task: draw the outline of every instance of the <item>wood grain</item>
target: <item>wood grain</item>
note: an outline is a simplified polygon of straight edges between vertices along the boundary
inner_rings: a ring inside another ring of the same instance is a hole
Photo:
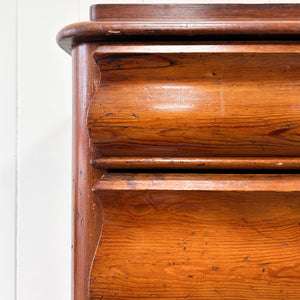
[[[73,165],[73,183],[72,187],[73,207],[73,243],[72,248],[73,252],[72,263],[73,270],[72,275],[72,299],[77,300],[87,299],[88,295],[89,275],[94,253],[97,246],[101,231],[102,208],[99,202],[91,191],[92,187],[103,172],[101,169],[92,169],[89,163],[94,154],[86,129],[86,115],[90,102],[99,82],[99,73],[96,65],[91,55],[95,48],[96,44],[83,44],[73,48],[72,52],[73,66]]]
[[[205,191],[201,192],[162,192],[110,191],[101,193],[100,198],[104,208],[103,229],[101,240],[95,258],[91,273],[90,292],[90,300],[107,299],[296,299],[300,298],[300,251],[300,234],[300,193],[248,192]]]
[[[74,104],[73,117],[73,157],[74,241],[73,300],[126,299],[300,299],[300,185],[299,164],[300,142],[300,45],[299,41],[300,19],[300,5],[96,5],[91,8],[91,22],[72,24],[62,29],[57,37],[58,44],[73,57]],[[234,169],[253,169],[256,174],[238,174]],[[214,169],[214,174],[204,173],[205,169]],[[287,174],[287,169],[293,169],[294,174]],[[132,169],[125,172],[113,168]],[[138,168],[149,170],[139,173]]]
[[[197,42],[183,43],[170,43],[162,42],[158,44],[149,43],[145,44],[140,43],[130,44],[106,44],[99,46],[93,54],[96,60],[101,59],[104,55],[106,56],[114,54],[124,55],[133,54],[165,54],[170,53],[174,54],[193,53],[284,53],[300,53],[300,45],[298,42],[284,41],[246,41],[242,42],[230,41],[199,41]]]
[[[139,157],[135,156],[119,157],[103,157],[94,157],[91,161],[91,165],[96,168],[109,169],[170,169],[177,170],[181,169],[188,170],[192,169],[197,170],[256,170],[260,171],[267,170],[299,170],[300,166],[300,158],[294,157],[214,157]]]
[[[285,4],[280,4],[208,4],[154,4],[120,4],[122,5],[98,4],[92,5],[90,9],[90,17],[92,21],[101,21],[110,20],[114,21],[125,20],[133,20],[145,22],[150,20],[154,22],[156,20],[190,20],[194,21],[199,19],[204,20],[224,21],[229,19],[240,20],[264,20],[273,19],[282,21],[293,20],[297,20],[299,17],[299,5],[295,4]]]
[[[98,196],[103,191],[125,190],[148,191],[153,191],[157,190],[164,191],[259,191],[282,192],[294,192],[299,190],[300,184],[300,174],[206,174],[172,173],[168,174],[160,173],[151,174],[139,173],[106,173],[102,175],[93,188],[93,190]]]
[[[300,152],[300,133],[299,129],[300,113],[300,79],[300,58],[299,54],[281,53],[233,53],[130,53],[100,54],[96,51],[95,56],[101,72],[101,84],[92,102],[88,116],[88,127],[91,139],[97,148],[97,153],[106,156],[277,156],[298,156]]]
[[[91,7],[91,22],[82,22],[69,25],[62,29],[57,36],[57,41],[61,48],[70,53],[73,46],[79,43],[99,41],[115,41],[156,41],[160,40],[169,41],[182,40],[180,41],[192,40],[215,39],[235,40],[248,39],[260,40],[273,38],[278,40],[297,39],[300,27],[300,6],[296,4],[274,4],[270,5],[264,4],[254,5],[214,4],[178,5],[174,4],[170,5],[122,5],[96,5]]]

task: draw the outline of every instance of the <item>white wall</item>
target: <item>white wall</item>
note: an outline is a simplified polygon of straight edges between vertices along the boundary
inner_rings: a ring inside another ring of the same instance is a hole
[[[0,258],[0,298],[7,300],[63,300],[70,299],[71,271],[71,58],[56,45],[55,37],[60,28],[69,23],[88,19],[89,6],[95,1],[83,0],[10,0],[1,2],[0,18],[2,45],[0,52],[0,77],[1,91],[0,130],[2,143],[0,149],[0,207],[1,211],[0,226],[1,237]],[[146,0],[144,1],[101,1],[105,3],[239,3],[300,2],[298,1],[242,1],[180,1]]]
[[[70,299],[70,288],[71,200],[71,100],[71,59],[60,50],[55,41],[56,34],[63,25],[78,20],[79,16],[79,1],[67,0],[53,0],[49,1],[33,0],[19,1],[18,12],[18,125],[17,153],[18,157],[17,171],[18,175],[17,192],[17,299],[28,300],[41,299],[45,300],[62,299]]]
[[[14,299],[15,291],[15,258],[16,220],[15,216],[16,210],[16,140],[17,133],[16,126],[16,115],[17,111],[16,100],[16,74],[16,36],[17,18],[16,1],[10,0],[8,5],[2,1],[0,5],[0,27],[6,29],[1,31],[2,45],[0,52],[0,80],[1,90],[0,129],[1,142],[0,151],[0,207],[1,211],[0,226],[1,241],[0,252],[0,298],[7,299]]]

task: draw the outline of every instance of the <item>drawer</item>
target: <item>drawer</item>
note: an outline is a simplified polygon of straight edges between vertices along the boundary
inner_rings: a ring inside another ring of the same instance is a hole
[[[89,299],[224,299],[282,299],[283,295],[291,299],[300,299],[299,270],[300,251],[299,227],[300,207],[299,175],[279,174],[157,174],[108,173],[103,175],[93,189],[103,207],[101,226],[101,236],[90,273]]]
[[[247,42],[240,44],[232,42],[210,43],[182,45],[102,45],[93,54],[101,73],[101,82],[95,94],[89,110],[87,123],[90,137],[100,155],[107,156],[124,156],[128,155],[147,156],[230,156],[298,156],[300,152],[300,45],[286,42],[277,43]]]

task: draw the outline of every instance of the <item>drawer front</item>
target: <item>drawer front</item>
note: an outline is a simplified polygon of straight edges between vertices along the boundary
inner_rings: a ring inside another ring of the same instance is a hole
[[[300,255],[299,224],[300,210],[299,175],[243,175],[139,174],[104,174],[94,188],[103,208],[101,227],[101,236],[90,273],[89,299],[263,299],[300,299]]]
[[[188,53],[181,53],[187,48],[176,46],[164,50],[144,48],[140,51],[124,51],[124,47],[115,46],[116,52],[106,53],[104,47],[94,53],[94,57],[100,69],[101,75],[101,82],[90,107],[87,122],[90,136],[99,154],[106,156],[139,155],[180,156],[298,156],[300,151],[300,57],[297,53],[269,51],[270,46],[256,52],[254,48],[222,48],[220,52],[214,48],[196,48]]]

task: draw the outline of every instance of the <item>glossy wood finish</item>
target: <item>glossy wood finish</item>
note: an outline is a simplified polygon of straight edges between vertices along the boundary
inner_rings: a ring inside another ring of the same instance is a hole
[[[172,52],[161,49],[161,53],[157,53],[159,48],[144,47],[141,53],[133,53],[130,47],[117,46],[113,55],[109,50],[115,46],[102,46],[93,54],[101,71],[101,85],[95,95],[89,111],[88,124],[90,136],[99,154],[106,156],[134,155],[139,156],[298,156],[300,151],[300,55],[292,53],[227,53],[225,48],[225,53],[199,53],[198,46],[194,45],[192,51],[197,53],[184,53],[185,45],[166,48]],[[300,45],[295,46],[300,50]]]
[[[58,43],[66,51],[72,53],[74,70],[73,176],[74,218],[74,269],[73,300],[130,299],[300,299],[299,255],[300,217],[300,130],[300,44],[298,35],[300,28],[300,5],[96,5],[91,8],[91,22],[78,23],[66,27],[57,35]]]
[[[95,41],[146,41],[187,40],[220,39],[263,39],[267,38],[284,39],[297,39],[300,26],[299,16],[300,12],[300,6],[296,4],[248,5],[235,5],[231,4],[221,5],[136,5],[96,5],[91,7],[91,14],[93,22],[83,22],[70,25],[62,29],[57,37],[58,44],[69,54],[73,46],[79,43]]]
[[[154,191],[142,192],[129,191],[103,191],[99,196],[104,208],[103,219],[103,231],[91,274],[90,299],[230,299],[291,299],[296,300],[300,298],[300,252],[299,227],[300,205],[300,192],[283,193],[270,191],[264,192],[240,192],[210,191],[194,192]]]
[[[107,174],[103,174],[93,188],[93,191],[100,196],[102,191],[109,191],[120,190],[153,191],[157,190],[162,191],[248,191],[263,191],[288,192],[299,191],[300,181],[300,174],[188,174],[175,174],[177,173],[166,174],[160,173],[150,174],[110,173]]]
[[[254,157],[190,157],[140,157],[132,156],[130,157],[96,157],[92,159],[91,164],[94,168],[111,169],[173,169],[177,170],[181,169],[208,170],[210,169],[215,170],[269,170],[300,170],[300,158],[294,157],[260,157],[262,158]]]
[[[122,21],[133,20],[142,22],[158,20],[162,21],[166,20],[195,21],[203,21],[208,20],[218,22],[216,21],[237,20],[244,20],[248,22],[252,20],[260,21],[267,20],[274,20],[282,22],[293,21],[298,20],[299,16],[299,5],[291,4],[265,4],[261,5],[245,4],[175,4],[144,4],[140,5],[136,4],[132,5],[130,4],[110,5],[96,4],[91,6],[90,11],[91,20],[100,22],[105,20],[116,21]]]
[[[93,54],[96,60],[101,60],[103,56],[105,57],[109,55],[117,54],[125,56],[131,54],[145,54],[143,55],[152,54],[180,54],[182,55],[186,53],[260,53],[300,53],[300,43],[297,42],[285,41],[276,42],[272,41],[247,41],[242,42],[222,41],[207,41],[203,42],[199,41],[200,42],[180,43],[161,42],[158,44],[144,44],[140,43],[130,44],[105,44],[100,46]]]
[[[92,51],[96,48],[96,44],[82,44],[73,48],[72,54],[73,62],[73,85],[74,89],[73,94],[73,223],[73,240],[73,299],[79,300],[88,298],[88,291],[90,270],[96,248],[102,228],[101,224],[102,216],[101,204],[92,192],[92,187],[103,171],[92,169],[89,164],[90,160],[94,155],[86,129],[86,115],[93,94],[97,88],[99,81],[99,72],[91,56]]]

